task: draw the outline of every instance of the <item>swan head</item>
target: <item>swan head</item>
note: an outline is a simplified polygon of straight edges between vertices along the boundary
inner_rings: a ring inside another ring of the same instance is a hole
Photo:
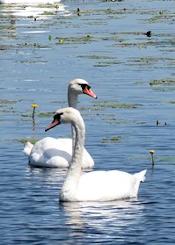
[[[96,99],[97,97],[96,95],[91,88],[91,87],[88,82],[83,79],[78,78],[73,80],[72,79],[69,83],[69,87],[68,88],[69,92],[77,95],[83,94],[87,94],[87,95]]]
[[[83,121],[83,120],[81,116],[79,111],[78,110],[71,107],[67,107],[67,108],[60,109],[56,111],[54,116],[53,117],[53,121],[49,124],[45,130],[46,131],[51,130],[49,129],[53,128],[62,123],[70,123],[74,124],[80,122],[80,120],[82,125]]]

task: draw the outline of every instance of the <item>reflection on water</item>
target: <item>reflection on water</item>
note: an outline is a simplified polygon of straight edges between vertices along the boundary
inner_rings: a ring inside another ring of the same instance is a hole
[[[134,226],[139,224],[142,218],[144,210],[144,206],[139,201],[135,200],[107,202],[98,203],[94,202],[85,202],[81,203],[77,202],[71,203],[61,203],[60,208],[64,210],[66,218],[66,225],[70,226],[72,230],[72,236],[82,236],[89,230],[93,231],[93,234],[96,234],[96,238],[99,243],[99,241],[104,242],[107,238],[108,242],[120,232],[125,233],[126,230]]]
[[[28,34],[33,35],[48,33],[48,29],[40,27],[45,24],[42,22],[48,20],[56,16],[66,16],[71,15],[63,3],[56,3],[58,4],[35,5],[29,5],[31,6],[23,5],[6,5],[0,4],[0,29],[1,33],[0,37],[0,41],[7,41],[0,44],[0,50],[5,50],[15,48],[14,43],[10,40],[16,39],[19,34],[24,35],[25,43],[22,44],[21,47],[27,47],[27,41],[31,39],[25,36]],[[25,25],[24,23],[25,20]]]
[[[35,21],[39,19],[46,19],[53,16],[58,14],[61,15],[68,15],[69,13],[69,11],[67,11],[64,4],[62,3],[58,3],[56,4],[44,4],[36,5],[30,4],[30,6],[26,5],[22,5],[22,6],[17,4],[13,5],[0,5],[0,10],[1,18],[6,17],[10,17],[11,19],[12,17],[11,22],[14,22],[15,21],[14,17],[18,18],[21,17],[26,17],[33,18]]]
[[[32,4],[36,5],[41,4],[49,4],[58,3],[62,0],[0,0],[0,5],[1,3],[6,4],[15,4],[22,5],[26,4],[24,5],[28,4],[30,5]]]
[[[47,168],[34,168],[30,166],[29,165],[26,171],[28,172],[28,178],[39,178],[43,180],[49,184],[56,183],[56,185],[59,180],[60,184],[62,183],[65,177],[67,170],[67,169],[62,168],[64,169],[54,168],[53,169]]]

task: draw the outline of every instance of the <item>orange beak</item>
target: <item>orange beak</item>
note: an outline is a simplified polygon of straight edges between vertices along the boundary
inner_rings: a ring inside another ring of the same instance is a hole
[[[49,124],[45,130],[45,132],[46,132],[52,128],[53,128],[61,123],[59,122],[61,121],[54,119],[56,120],[51,121],[53,122]]]
[[[94,93],[92,89],[88,89],[86,86],[83,90],[83,93],[89,95],[89,96],[94,98],[97,99],[97,97],[95,93]]]

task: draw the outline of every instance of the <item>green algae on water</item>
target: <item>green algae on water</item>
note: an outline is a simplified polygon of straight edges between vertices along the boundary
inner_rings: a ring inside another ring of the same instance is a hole
[[[5,99],[0,99],[0,106],[6,105],[10,105],[18,103],[17,102],[17,101]]]
[[[37,138],[32,137],[30,138],[23,138],[19,139],[19,142],[23,144],[27,144],[25,143],[29,142],[33,144],[34,144],[39,140]]]
[[[141,106],[141,104],[126,103],[122,103],[114,101],[100,101],[102,102],[98,102],[94,103],[94,106],[92,107],[101,109],[105,108],[104,109],[106,108],[119,109],[133,109],[137,108]]]
[[[87,34],[87,35],[76,37],[56,37],[56,44],[83,44],[93,41],[93,37],[91,35]]]
[[[121,140],[121,136],[113,136],[110,138],[105,138],[107,137],[101,139],[103,140],[101,142],[105,144],[113,144],[117,143]]]
[[[149,83],[150,86],[175,86],[175,79],[161,79],[157,80],[151,80]]]

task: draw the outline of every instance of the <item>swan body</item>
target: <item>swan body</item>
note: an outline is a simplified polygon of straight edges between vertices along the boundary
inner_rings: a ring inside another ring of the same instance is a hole
[[[83,158],[83,154],[85,135],[85,127],[84,122],[79,112],[76,109],[68,107],[70,108],[59,109],[56,113],[53,121],[46,130],[48,130],[58,125],[63,122],[66,123],[71,123],[75,129],[76,135],[76,139],[74,147],[74,151],[70,165],[68,169],[67,175],[60,193],[60,201],[70,201],[68,202],[77,201],[109,201],[137,197],[139,189],[140,184],[145,178],[146,170],[134,174],[130,174],[126,172],[116,170],[104,171],[94,171],[83,174],[81,165]]]
[[[72,157],[72,139],[68,138],[58,138],[58,139],[51,137],[46,137],[36,142],[37,143],[33,146],[30,142],[27,142],[25,146],[24,151],[27,155],[30,155],[29,159],[29,163],[31,166],[40,167],[55,168],[59,167],[62,168],[66,168],[68,167]],[[92,168],[94,164],[94,162],[92,158],[85,148],[84,149],[82,165],[83,168]]]
[[[62,0],[0,0],[0,3],[11,4],[36,4],[34,5],[39,4],[49,4],[58,3]]]
[[[60,138],[46,137],[36,142],[34,145],[29,142],[26,143],[23,152],[28,156],[29,160],[29,165],[33,167],[48,167],[53,168],[57,167],[64,168],[68,167],[72,157],[72,150],[74,142],[74,132],[72,129],[72,134],[73,140],[70,138]],[[78,95],[82,94],[86,94],[92,97],[96,98],[96,96],[89,85],[85,80],[81,79],[75,79],[69,82],[68,91],[68,100],[69,106],[76,107],[77,103]],[[83,151],[83,155],[82,168],[92,168],[94,165],[94,160],[90,155],[84,147]]]
[[[130,174],[126,172],[115,170],[111,170],[109,171],[94,171],[87,173],[82,174],[77,189],[76,195],[74,200],[77,201],[109,201],[130,198],[137,197],[137,195],[139,187],[141,181],[144,181],[144,177],[146,173],[146,169],[138,173],[134,174]],[[63,194],[63,201],[69,199]]]

